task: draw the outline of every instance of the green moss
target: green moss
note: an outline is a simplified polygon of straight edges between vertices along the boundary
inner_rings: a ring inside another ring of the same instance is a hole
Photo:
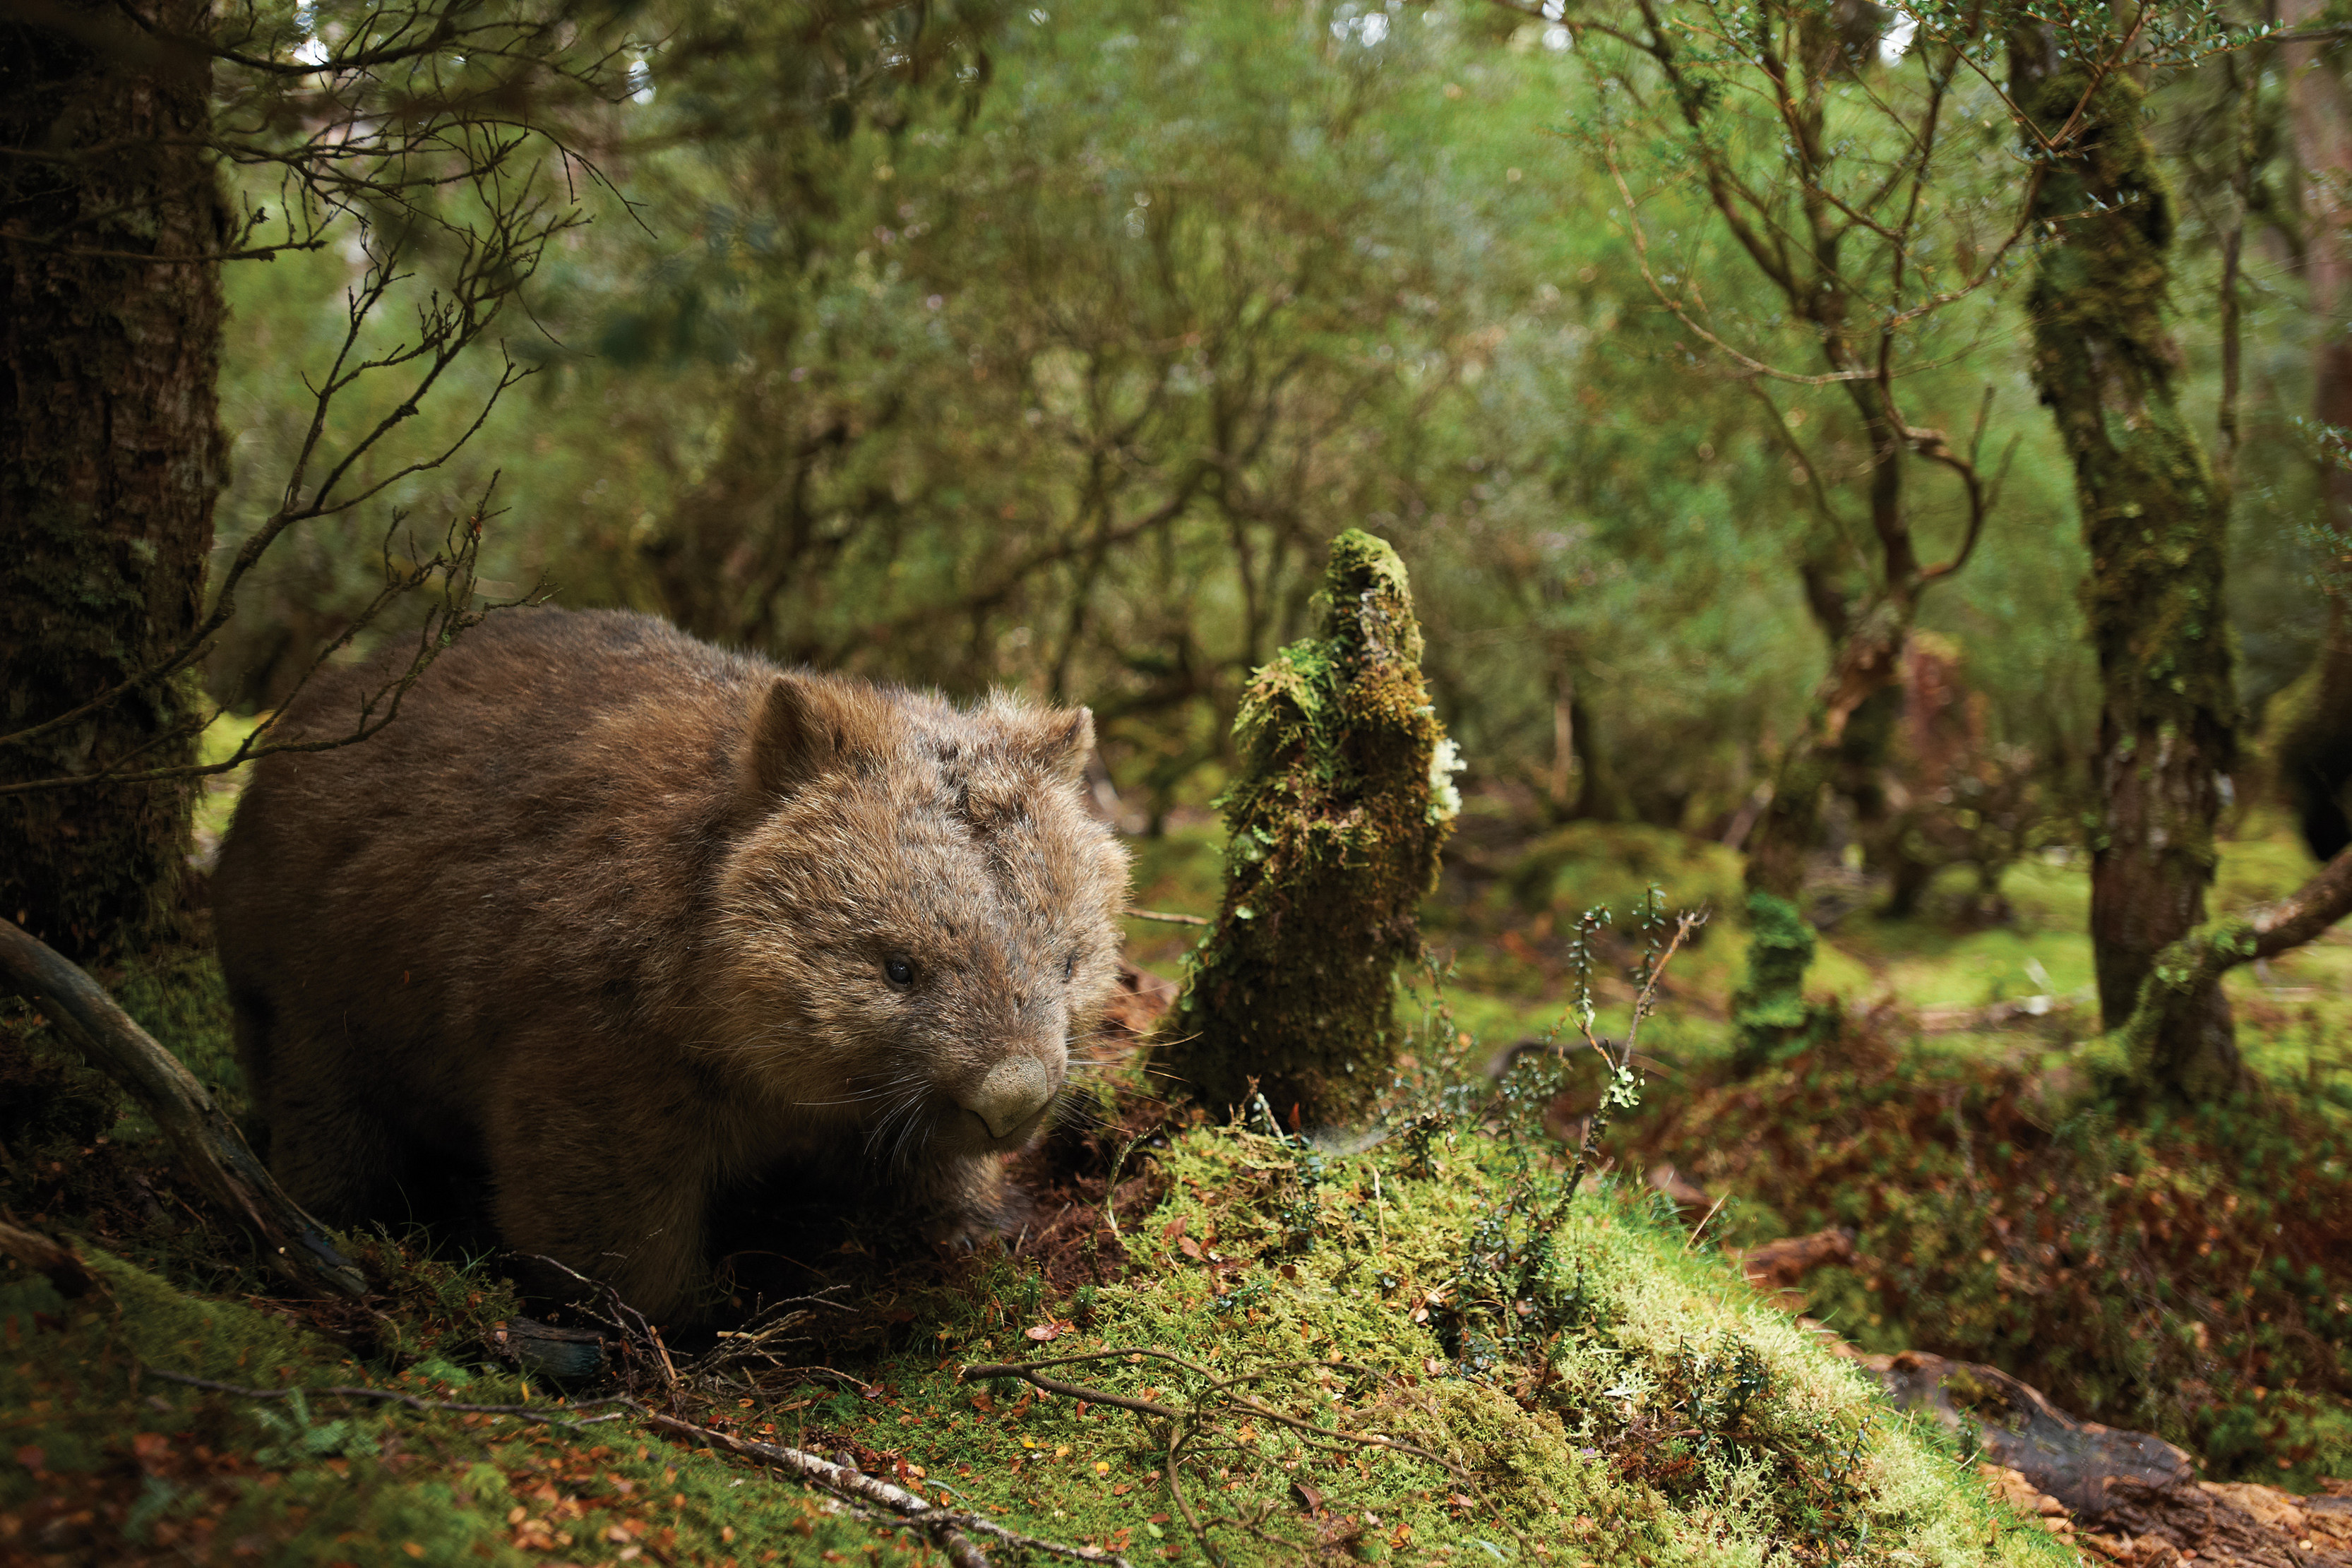
[[[395,1377],[358,1364],[340,1346],[240,1304],[195,1297],[85,1245],[103,1288],[73,1303],[10,1266],[0,1279],[0,1443],[17,1462],[0,1467],[0,1556],[27,1546],[73,1561],[124,1561],[159,1551],[204,1561],[238,1557],[404,1567],[416,1563],[615,1562],[640,1542],[673,1561],[809,1562],[828,1552],[917,1555],[902,1537],[841,1515],[804,1491],[623,1425],[527,1427],[511,1418],[412,1409],[322,1394],[263,1401],[171,1384],[147,1369],[173,1370],[259,1389],[375,1384],[433,1398],[501,1404],[530,1396],[512,1376],[429,1360]]]
[[[1390,1080],[1395,1047],[1392,973],[1418,955],[1417,907],[1435,880],[1438,852],[1458,807],[1450,779],[1453,759],[1418,667],[1423,644],[1402,563],[1381,539],[1352,529],[1334,540],[1325,580],[1326,615],[1321,636],[1292,644],[1251,677],[1234,727],[1244,761],[1222,804],[1227,826],[1223,899],[1213,928],[1184,962],[1184,991],[1160,1036],[1159,1061],[1216,1109],[1244,1102],[1254,1082],[1284,1113],[1317,1125],[1357,1115]]]
[[[1751,931],[1746,980],[1732,999],[1736,1061],[1742,1070],[1752,1071],[1833,1038],[1843,1012],[1835,1004],[1808,1001],[1803,986],[1815,953],[1817,936],[1792,903],[1759,889],[1749,894],[1748,908]]]
[[[1082,1321],[1009,1267],[949,1304],[886,1376],[887,1400],[836,1396],[806,1410],[797,1434],[803,1445],[855,1444],[918,1464],[1017,1528],[1174,1561],[1202,1560],[1169,1491],[1169,1425],[1101,1402],[1051,1396],[1020,1382],[954,1386],[936,1368],[959,1362],[1161,1350],[1196,1364],[1207,1377],[1164,1360],[1119,1354],[1052,1373],[1083,1385],[1179,1407],[1180,1485],[1228,1562],[1261,1562],[1292,1546],[1422,1563],[1532,1562],[1538,1542],[1596,1563],[1763,1562],[1773,1548],[1809,1540],[1853,1563],[2058,1562],[2063,1552],[2041,1531],[2011,1526],[1932,1430],[1916,1428],[1881,1405],[1873,1386],[1632,1194],[1579,1204],[1558,1228],[1540,1273],[1551,1325],[1504,1353],[1468,1261],[1526,1171],[1524,1145],[1473,1129],[1343,1158],[1236,1125],[1196,1129],[1160,1154],[1171,1197],[1131,1231],[1136,1269],[1087,1295]],[[1337,1437],[1376,1432],[1444,1461]],[[1243,1405],[1243,1397],[1314,1426],[1303,1434]]]

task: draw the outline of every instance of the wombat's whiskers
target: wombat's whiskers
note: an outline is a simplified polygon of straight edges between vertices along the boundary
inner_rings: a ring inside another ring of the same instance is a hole
[[[869,1129],[865,1152],[896,1172],[909,1168],[910,1155],[916,1148],[915,1138],[921,1126],[920,1113],[927,1096],[928,1082],[919,1071],[903,1069],[877,1089],[877,1097],[887,1098],[888,1107]]]

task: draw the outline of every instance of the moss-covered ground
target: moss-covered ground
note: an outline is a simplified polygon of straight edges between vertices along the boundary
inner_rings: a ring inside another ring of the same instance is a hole
[[[2011,872],[2006,921],[1986,925],[1957,888],[1909,922],[1831,919],[1813,985],[1846,1001],[1854,1024],[1837,1045],[1732,1082],[1724,1018],[1745,934],[1723,918],[1669,971],[1665,1009],[1644,1028],[1645,1102],[1609,1133],[1607,1178],[1558,1210],[1576,1085],[1558,1100],[1524,1075],[1500,1094],[1480,1064],[1558,1021],[1573,907],[1629,901],[1651,882],[1725,895],[1738,883],[1727,853],[1643,830],[1576,828],[1507,855],[1469,836],[1430,917],[1459,967],[1443,998],[1421,982],[1415,1064],[1386,1142],[1311,1148],[1269,1126],[1121,1103],[1092,1134],[1059,1138],[1031,1163],[1041,1218],[1012,1251],[944,1263],[854,1232],[824,1270],[845,1303],[773,1364],[722,1366],[679,1344],[677,1380],[632,1357],[618,1386],[712,1430],[803,1447],[1037,1537],[1155,1562],[1394,1561],[1399,1563],[2059,1562],[2062,1543],[1992,1502],[1962,1458],[1889,1410],[1817,1333],[1741,1282],[1718,1249],[1843,1223],[1857,1230],[1857,1265],[1816,1272],[1803,1305],[1865,1348],[1930,1348],[2011,1365],[2083,1415],[2166,1432],[2221,1474],[2296,1485],[2348,1471],[2352,1066],[2338,1033],[2346,950],[2328,946],[2243,977],[2233,994],[2263,1096],[2156,1124],[2121,1125],[2087,1098],[2080,868],[2037,863]],[[492,1353],[493,1326],[519,1310],[498,1265],[419,1234],[352,1238],[380,1291],[362,1311],[290,1301],[103,1082],[70,1062],[37,1017],[12,1006],[0,1021],[0,1218],[74,1240],[99,1282],[75,1301],[14,1263],[0,1272],[0,1560],[46,1562],[818,1563],[940,1558],[936,1543],[607,1406],[549,1424],[441,1406],[522,1405],[554,1417],[616,1385],[551,1388]],[[215,971],[201,955],[104,978],[233,1107],[243,1100]],[[1218,845],[1204,828],[1139,845],[1138,904],[1195,914],[1213,906]],[[2221,904],[2265,896],[2299,874],[2298,851],[2266,831],[2225,847]],[[958,1382],[961,1365],[1071,1356],[1045,1375],[1166,1408],[1167,1417],[1008,1381]],[[1696,1234],[1641,1178],[1662,1160],[1727,1200]],[[272,1399],[171,1382],[167,1372],[265,1392],[356,1385],[416,1395],[425,1409],[321,1393]],[[1192,933],[1138,921],[1131,952],[1166,972]],[[1933,1017],[2036,996],[2052,1005],[1992,1021]]]
[[[1538,1105],[1447,1077],[1475,1056],[1450,1017],[1430,1012],[1415,1133],[1344,1155],[1259,1127],[1171,1115],[1129,1155],[1108,1223],[1102,1136],[1038,1179],[1097,1203],[1017,1249],[944,1264],[848,1241],[828,1277],[852,1304],[781,1363],[722,1369],[680,1344],[676,1378],[632,1360],[617,1385],[707,1428],[810,1449],[1033,1536],[1144,1561],[1662,1563],[1686,1562],[2059,1562],[2058,1542],[1995,1503],[1944,1439],[1890,1413],[1858,1375],[1637,1187],[1593,1186],[1561,1213],[1562,1151],[1536,1130]],[[141,1124],[62,1055],[37,1017],[14,1007],[0,1022],[11,1074],[3,1202],[12,1221],[70,1239],[96,1278],[77,1299],[13,1262],[0,1275],[0,1558],[35,1562],[563,1563],[871,1562],[940,1555],[930,1541],[649,1425],[636,1411],[593,1405],[614,1383],[555,1389],[491,1354],[492,1332],[518,1305],[492,1260],[449,1258],[421,1236],[351,1238],[380,1291],[362,1310],[282,1299],[230,1223],[178,1177]],[[235,1106],[242,1095],[210,965],[193,957],[113,980],[138,1013]],[[959,1366],[1025,1357],[1092,1356],[1052,1375],[1166,1407],[1166,1418],[1010,1381],[959,1382]],[[404,1392],[424,1409],[331,1392],[339,1386]],[[447,1406],[530,1406],[540,1421]]]

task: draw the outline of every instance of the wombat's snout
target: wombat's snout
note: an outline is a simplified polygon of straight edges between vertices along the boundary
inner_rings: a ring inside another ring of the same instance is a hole
[[[1045,1064],[1033,1055],[1022,1054],[1007,1058],[992,1068],[976,1090],[958,1103],[980,1118],[994,1139],[1007,1138],[1034,1118],[1052,1099],[1058,1086]]]

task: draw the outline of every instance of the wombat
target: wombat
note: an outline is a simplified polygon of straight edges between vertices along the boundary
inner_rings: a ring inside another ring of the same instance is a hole
[[[1068,1039],[1088,1029],[1114,991],[1127,857],[1080,801],[1092,716],[994,696],[975,706],[726,653],[639,614],[536,609],[496,613],[443,654],[377,737],[333,750],[275,754],[257,764],[214,876],[216,925],[241,1057],[268,1125],[271,1167],[294,1198],[331,1222],[406,1216],[411,1192],[450,1167],[487,1172],[489,1217],[506,1244],[606,1281],[649,1316],[675,1322],[704,1315],[712,1276],[705,1232],[713,1198],[780,1166],[873,1173],[941,1239],[974,1237],[1002,1218],[1001,1159],[1038,1133],[1065,1079]],[[336,737],[407,655],[400,651],[322,676],[279,723],[290,738]]]

